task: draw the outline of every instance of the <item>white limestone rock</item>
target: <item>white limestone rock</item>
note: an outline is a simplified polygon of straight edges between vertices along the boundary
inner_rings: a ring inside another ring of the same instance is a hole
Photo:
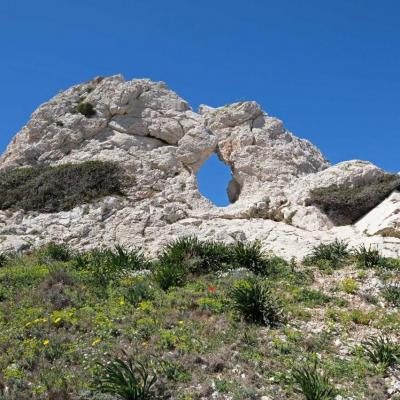
[[[119,75],[106,78],[96,78],[62,92],[36,110],[28,123],[16,136],[0,159],[0,170],[14,167],[95,160],[116,161],[133,180],[124,197],[110,196],[63,212],[43,214],[18,210],[0,210],[0,251],[40,245],[53,240],[68,243],[78,249],[86,249],[101,245],[112,246],[116,243],[131,247],[142,247],[153,255],[160,247],[178,236],[195,235],[202,239],[220,240],[229,243],[238,240],[260,240],[266,250],[288,258],[294,256],[300,259],[315,245],[322,241],[330,241],[338,237],[356,245],[366,242],[377,246],[387,255],[400,256],[400,238],[375,236],[375,229],[398,224],[400,216],[394,207],[381,206],[385,211],[377,211],[353,226],[335,227],[327,215],[307,203],[311,189],[333,185],[362,185],[378,179],[386,172],[367,162],[351,161],[331,166],[317,148],[307,141],[296,137],[285,129],[281,121],[267,115],[256,102],[241,102],[217,108],[201,106],[199,113],[193,112],[187,103],[163,84],[145,79],[129,81]],[[232,169],[232,180],[227,188],[233,204],[226,207],[216,207],[198,191],[196,174],[204,162],[214,151]],[[80,102],[91,103],[97,113],[89,118],[79,113],[76,108]],[[379,217],[387,221],[380,224]]]

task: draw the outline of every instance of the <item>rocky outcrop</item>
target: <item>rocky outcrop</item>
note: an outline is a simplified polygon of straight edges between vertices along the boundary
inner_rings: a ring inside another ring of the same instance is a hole
[[[111,246],[116,242],[130,246],[140,246],[152,252],[176,236],[192,234],[204,238],[228,241],[260,239],[266,249],[288,257],[301,257],[319,241],[328,241],[338,237],[350,240],[354,244],[364,242],[376,244],[389,255],[400,255],[400,240],[392,237],[367,236],[358,224],[336,227],[335,219],[310,201],[312,190],[333,185],[353,187],[372,183],[381,179],[385,172],[368,162],[350,161],[331,166],[316,147],[306,140],[300,139],[286,130],[280,120],[269,116],[254,102],[241,102],[217,108],[201,106],[198,113],[193,111],[186,102],[160,82],[141,80],[125,81],[120,75],[107,78],[98,78],[62,92],[36,110],[28,123],[16,136],[0,159],[0,170],[35,165],[52,165],[97,160],[117,162],[132,179],[125,196],[109,196],[89,204],[82,204],[68,211],[43,214],[12,209],[0,211],[0,250],[39,245],[51,240],[64,241],[80,249],[101,245]],[[198,189],[196,174],[204,162],[214,151],[232,170],[232,179],[227,189],[232,204],[220,209],[201,195]],[[84,116],[82,105],[87,105],[91,113]],[[393,214],[394,225],[400,221],[400,214]],[[378,196],[371,203],[382,201]]]

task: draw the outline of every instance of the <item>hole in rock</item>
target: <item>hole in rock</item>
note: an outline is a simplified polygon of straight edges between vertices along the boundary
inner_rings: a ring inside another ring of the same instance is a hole
[[[213,153],[204,163],[198,172],[197,177],[199,189],[203,196],[204,196],[210,200],[216,205],[220,207],[224,207],[236,201],[239,195],[240,190],[239,186],[235,180],[233,180],[231,170],[224,162],[220,160],[217,154]]]

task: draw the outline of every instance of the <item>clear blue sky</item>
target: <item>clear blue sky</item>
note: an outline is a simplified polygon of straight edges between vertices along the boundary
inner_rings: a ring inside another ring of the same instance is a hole
[[[5,0],[0,2],[0,152],[28,119],[33,110],[60,90],[98,75],[122,74],[127,78],[147,77],[164,81],[196,109],[201,103],[217,106],[240,100],[257,100],[269,114],[281,118],[290,131],[315,143],[332,162],[356,158],[369,160],[390,171],[400,171],[400,1],[396,0],[212,0],[193,1],[185,0],[52,0]]]

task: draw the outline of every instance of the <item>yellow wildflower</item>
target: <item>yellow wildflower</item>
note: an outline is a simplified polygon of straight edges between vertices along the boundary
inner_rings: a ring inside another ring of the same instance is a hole
[[[96,339],[92,342],[92,346],[94,346],[101,342],[101,340],[102,339],[98,338]]]
[[[119,302],[120,305],[124,305],[125,303],[125,299],[123,298],[121,298]]]
[[[49,340],[47,339],[46,338],[43,342],[43,345],[46,346],[49,344]]]
[[[61,322],[62,318],[61,320],[61,317],[59,317],[55,319],[54,322],[55,324],[59,324],[57,323]]]

